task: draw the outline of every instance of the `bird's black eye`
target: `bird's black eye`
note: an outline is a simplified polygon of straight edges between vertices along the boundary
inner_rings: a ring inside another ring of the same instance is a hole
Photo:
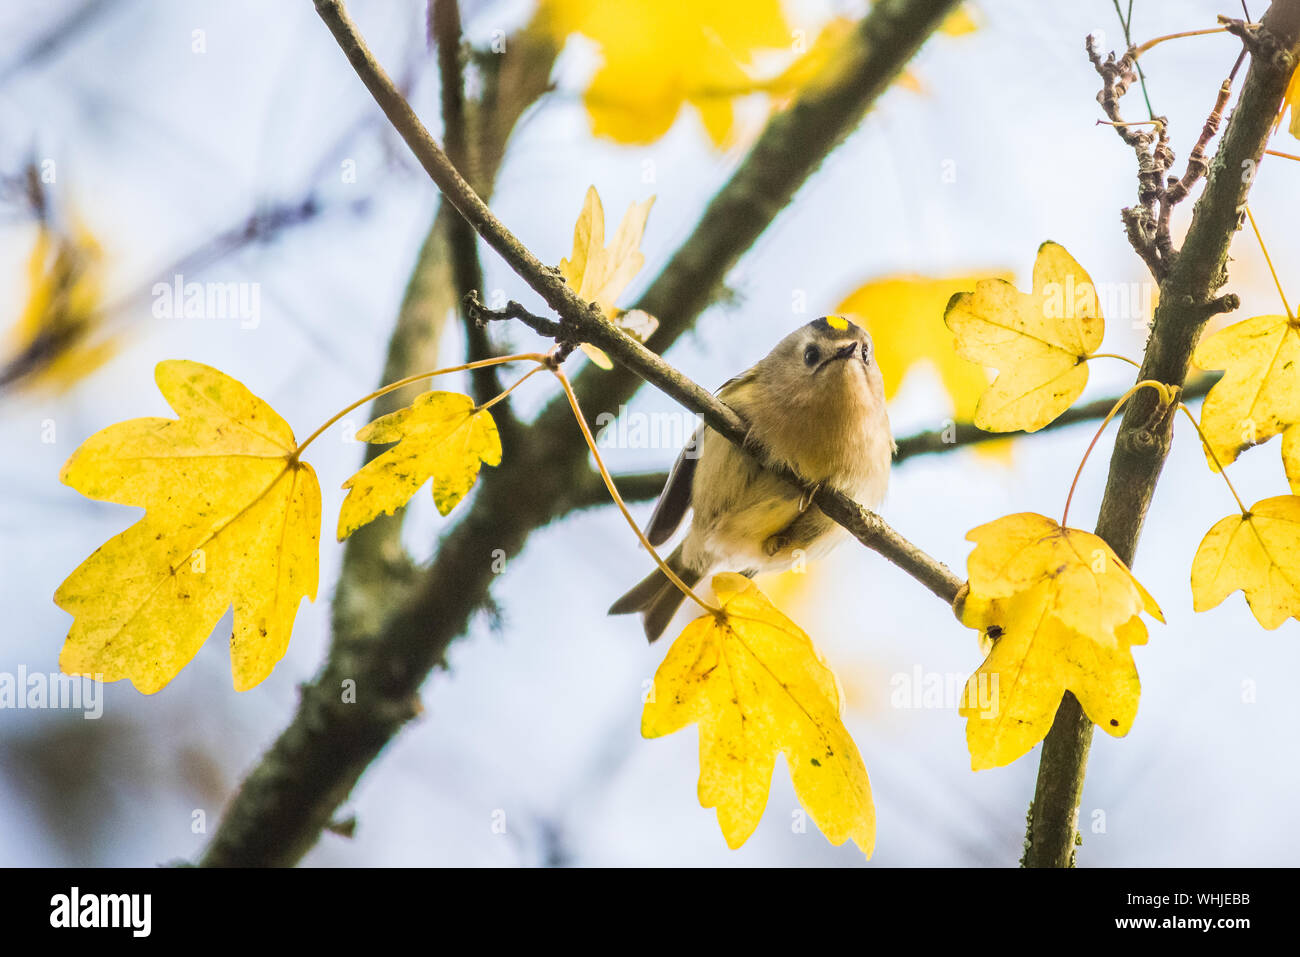
[[[820,359],[821,354],[819,348],[815,345],[810,345],[805,348],[803,356],[804,361],[807,366],[815,366]]]
[[[872,349],[870,341],[865,341],[862,343],[861,350],[862,358],[865,363],[870,363],[872,356]]]

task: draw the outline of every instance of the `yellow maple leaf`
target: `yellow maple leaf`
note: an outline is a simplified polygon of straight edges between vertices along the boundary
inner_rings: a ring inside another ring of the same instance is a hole
[[[847,296],[836,309],[835,314],[855,314],[870,333],[884,382],[886,400],[894,399],[912,368],[928,363],[934,367],[953,402],[955,418],[960,421],[972,421],[980,397],[989,386],[990,377],[983,367],[960,356],[953,348],[952,336],[943,318],[948,303],[955,294],[975,289],[980,282],[991,279],[1010,281],[1011,275],[990,273],[950,278],[933,278],[914,275],[887,276],[868,282]],[[980,450],[1005,455],[1008,447],[1001,442],[980,444]]]
[[[146,508],[144,518],[99,548],[57,588],[55,602],[75,617],[60,658],[62,671],[115,681],[126,677],[144,694],[158,691],[191,660],[227,609],[234,605],[234,624],[230,642],[234,688],[245,691],[261,682],[284,655],[301,598],[314,600],[317,588],[320,491],[313,469],[298,459],[292,429],[271,407],[236,380],[206,365],[182,359],[159,362],[154,379],[179,419],[142,418],[111,425],[87,439],[62,467],[61,480],[90,498]]]
[[[432,494],[439,513],[445,516],[466,496],[477,480],[481,464],[495,466],[501,463],[502,451],[498,431],[489,410],[477,408],[471,397],[457,393],[429,391],[418,396],[412,405],[376,419],[356,433],[356,439],[376,444],[399,443],[368,463],[342,484],[349,492],[340,509],[337,537],[340,541],[381,514],[391,514],[406,504],[424,484],[432,478]]]
[[[653,690],[643,710],[642,733],[647,739],[673,733],[692,723],[699,723],[700,757],[699,799],[702,807],[715,808],[722,833],[730,848],[740,847],[754,831],[764,811],[777,754],[784,751],[798,799],[827,839],[836,846],[851,838],[868,857],[874,846],[875,822],[869,782],[859,751],[841,722],[842,697],[835,677],[802,629],[784,617],[749,579],[735,573],[720,573],[712,581],[723,613],[705,616],[692,621],[673,644],[655,676]]]
[[[1282,454],[1285,471],[1292,493],[1300,496],[1300,426],[1294,426],[1287,429],[1284,434],[1282,444]]]
[[[605,223],[603,206],[595,186],[589,186],[583,208],[575,224],[572,257],[561,261],[558,268],[566,282],[581,299],[598,304],[609,321],[616,321],[621,313],[616,306],[617,299],[642,267],[645,258],[639,247],[655,196],[629,206],[609,247],[605,247]],[[614,367],[603,351],[585,342],[581,349],[600,367],[608,370]],[[638,310],[632,310],[635,314],[653,322],[651,332],[658,321]]]
[[[1055,613],[1058,607],[1071,601],[1060,581],[1046,579],[1005,599],[968,602],[962,623],[995,636],[983,664],[967,681],[959,714],[967,719],[966,734],[973,771],[1008,765],[1023,756],[1048,734],[1065,691],[1073,692],[1091,721],[1113,736],[1125,736],[1136,717],[1141,686],[1130,647],[1147,642],[1146,628],[1136,614],[1118,626],[1110,642],[1072,630]]]
[[[821,26],[815,39],[799,57],[774,78],[762,84],[762,88],[776,97],[778,107],[787,104],[795,94],[823,89],[832,84],[837,77],[837,66],[850,60],[841,51],[860,21],[850,16],[834,16]],[[976,21],[964,6],[950,13],[938,30],[948,37],[962,37],[978,30]],[[915,74],[908,70],[903,70],[896,81],[898,85],[912,92],[925,93],[925,86]]]
[[[940,26],[940,32],[948,36],[957,37],[968,35],[978,30],[978,21],[972,11],[972,4],[964,4],[948,15]]]
[[[968,559],[969,592],[959,612],[962,622],[981,631],[987,658],[967,683],[960,714],[968,719],[967,738],[974,769],[1005,765],[1019,758],[1046,735],[1065,690],[1073,691],[1091,720],[1116,737],[1127,733],[1137,710],[1139,685],[1129,648],[1146,642],[1146,629],[1139,615],[1142,611],[1163,622],[1159,606],[1102,538],[1085,531],[1063,527],[1051,519],[1034,513],[1018,513],[975,528],[966,537],[977,544]]]
[[[691,4],[633,0],[612,4],[604,0],[543,0],[536,21],[537,28],[561,44],[570,34],[582,34],[598,45],[604,60],[583,97],[594,135],[629,144],[647,144],[665,135],[687,103],[695,108],[714,147],[721,149],[736,139],[734,100],[755,93],[769,94],[776,109],[786,106],[796,93],[824,88],[834,81],[839,66],[852,60],[841,50],[859,21],[849,16],[834,16],[822,23],[811,45],[805,45],[804,30],[791,30],[777,0],[696,0]],[[961,37],[978,29],[976,21],[964,7],[951,13],[939,28],[946,36]],[[761,76],[758,66],[791,51],[797,55],[775,75]],[[896,81],[907,89],[923,93],[923,84],[906,70]]]
[[[1264,629],[1276,629],[1289,617],[1300,617],[1300,496],[1284,495],[1263,500],[1253,505],[1247,514],[1230,515],[1214,525],[1199,546],[1193,561],[1191,580],[1195,610],[1201,612],[1217,606],[1236,590],[1242,590],[1255,617]]]
[[[973,293],[958,293],[948,303],[944,320],[955,335],[957,352],[967,359],[998,370],[998,376],[978,401],[974,423],[987,431],[1037,431],[1063,413],[1082,392],[1088,380],[1087,359],[1100,347],[1105,329],[1092,280],[1063,247],[1050,241],[1040,245],[1033,270],[1032,293],[1025,294],[1000,278],[981,281]]]
[[[1118,626],[1143,609],[1163,623],[1162,613],[1152,598],[1102,537],[1082,530],[1064,527],[1052,519],[1030,512],[1008,515],[969,531],[967,540],[977,543],[967,562],[971,594],[989,599],[1006,598],[1049,579],[1059,582],[1070,600],[1061,604],[1054,613],[1069,627],[1084,633],[1109,637]]]
[[[118,341],[103,334],[102,249],[92,233],[80,225],[71,236],[59,236],[42,224],[27,263],[27,298],[20,316],[8,335],[7,357],[0,368],[0,383],[21,383],[23,387],[63,393],[105,363],[117,351]]]
[[[835,65],[843,61],[841,50],[848,41],[857,23],[856,19],[846,16],[839,16],[829,19],[820,29],[812,44],[785,69],[763,85],[764,89],[776,98],[778,106],[784,106],[799,92],[815,91],[829,86],[836,77]]]
[[[697,0],[691,3],[664,3],[659,0],[627,0],[614,4],[603,0],[544,0],[538,24],[560,42],[575,32],[597,43],[604,60],[583,97],[595,135],[627,144],[649,144],[667,132],[686,103],[696,107],[712,144],[721,149],[732,137],[735,124],[733,98],[757,89],[751,73],[755,55],[768,50],[789,49],[793,37],[778,0]]]
[[[1234,461],[1243,450],[1267,440],[1300,421],[1300,389],[1296,389],[1300,369],[1300,323],[1283,315],[1265,315],[1237,322],[1204,339],[1195,350],[1192,361],[1205,370],[1227,370],[1205,398],[1200,422],[1214,455],[1207,454],[1210,467],[1217,470],[1214,456],[1225,466]]]
[[[820,578],[823,568],[814,563],[804,567],[796,567],[766,576],[764,587],[764,594],[770,602],[778,608],[811,609],[816,603],[816,596],[822,582]]]

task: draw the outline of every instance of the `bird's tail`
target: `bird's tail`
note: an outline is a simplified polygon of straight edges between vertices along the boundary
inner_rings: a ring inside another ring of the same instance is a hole
[[[662,570],[657,567],[650,574],[615,602],[607,612],[612,615],[639,613],[643,614],[643,627],[647,638],[651,643],[661,636],[685,598],[681,591],[672,583]],[[693,588],[702,577],[702,573],[687,566],[683,559],[683,548],[680,544],[667,559],[666,563],[684,583]]]

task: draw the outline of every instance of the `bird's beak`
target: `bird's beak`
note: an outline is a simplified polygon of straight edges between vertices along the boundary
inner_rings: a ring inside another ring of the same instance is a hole
[[[859,354],[859,344],[855,341],[849,341],[838,344],[835,349],[821,364],[821,369],[827,366],[832,362],[843,359],[849,359]]]

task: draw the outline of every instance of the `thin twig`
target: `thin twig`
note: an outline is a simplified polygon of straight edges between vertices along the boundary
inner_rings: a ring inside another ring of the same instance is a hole
[[[561,323],[534,314],[517,302],[511,299],[502,310],[493,310],[483,304],[475,291],[464,296],[463,302],[467,318],[479,324],[492,321],[515,320],[521,321],[543,336],[558,341],[564,336],[566,331]]]
[[[1163,279],[1172,263],[1165,253],[1171,250],[1171,244],[1161,232],[1161,220],[1157,217],[1156,208],[1165,195],[1164,176],[1175,160],[1169,143],[1167,119],[1152,115],[1151,120],[1138,123],[1125,121],[1118,104],[1138,75],[1132,47],[1118,60],[1113,52],[1102,58],[1091,35],[1085,42],[1087,56],[1104,83],[1097,99],[1120,138],[1134,150],[1138,166],[1138,205],[1122,210],[1122,220],[1130,243],[1158,281]],[[1151,132],[1134,128],[1151,122],[1155,128]]]
[[[1188,158],[1182,178],[1171,177],[1160,199],[1160,211],[1157,229],[1156,243],[1161,259],[1171,263],[1177,252],[1173,249],[1170,220],[1172,208],[1186,198],[1195,184],[1207,174],[1209,166],[1206,150],[1210,142],[1217,133],[1230,98],[1233,82],[1246,56],[1244,48],[1239,54],[1227,78],[1221,83],[1214,105]]]

